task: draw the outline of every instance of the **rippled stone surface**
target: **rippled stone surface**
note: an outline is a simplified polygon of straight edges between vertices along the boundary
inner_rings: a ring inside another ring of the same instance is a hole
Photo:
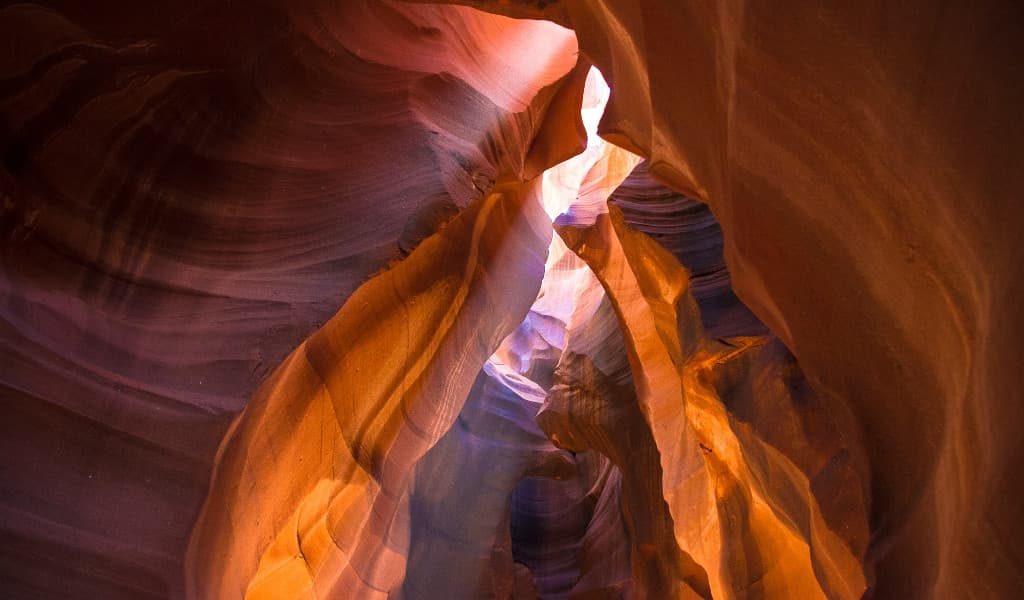
[[[4,156],[0,206],[4,246],[0,274],[0,371],[7,413],[0,437],[7,458],[0,467],[0,527],[4,596],[165,598],[182,594],[183,551],[208,485],[213,456],[229,424],[256,387],[302,340],[323,324],[361,283],[409,253],[423,239],[490,188],[498,173],[520,171],[556,82],[575,63],[573,34],[548,23],[519,22],[466,9],[373,2],[228,4],[172,3],[94,7],[29,2],[0,9],[0,36],[11,49],[0,60],[0,142]],[[510,47],[531,58],[510,61]]]
[[[347,597],[744,597],[1017,597],[1024,588],[1023,523],[1015,486],[1024,450],[1020,434],[1020,206],[1021,13],[1015,3],[797,6],[751,0],[694,6],[660,0],[460,1],[487,10],[395,2],[121,3],[88,6],[42,1],[0,7],[0,151],[0,375],[7,411],[0,432],[0,589],[5,597],[180,598],[186,542],[216,462],[211,494],[193,538],[188,591],[195,597],[300,597],[315,590]],[[596,151],[588,78],[592,61],[613,86],[601,134],[621,147]]]

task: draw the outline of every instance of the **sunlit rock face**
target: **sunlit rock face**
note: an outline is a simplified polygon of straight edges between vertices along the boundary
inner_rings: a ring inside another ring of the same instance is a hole
[[[690,273],[693,295],[699,307],[701,320],[707,335],[711,337],[762,335],[769,332],[757,318],[735,295],[723,254],[723,238],[720,226],[706,204],[670,189],[650,176],[649,163],[641,163],[612,195],[610,200],[622,211],[624,220],[629,226],[650,236],[671,252]]]
[[[186,541],[208,487],[213,456],[229,424],[255,389],[301,341],[331,317],[357,286],[401,257],[489,188],[500,173],[519,174],[558,79],[576,63],[574,35],[550,23],[516,21],[467,9],[372,2],[260,4],[238,10],[220,3],[92,7],[43,3],[11,5],[0,12],[0,36],[10,48],[0,61],[0,138],[4,157],[0,206],[4,245],[0,275],[0,373],[6,410],[0,483],[4,596],[163,598],[181,594]]]
[[[11,51],[0,57],[0,234],[0,376],[6,401],[0,473],[0,596],[15,598],[1012,598],[1024,594],[1023,518],[1015,490],[1022,449],[1019,379],[1020,207],[1021,14],[1013,4],[826,7],[747,1],[695,7],[664,0],[464,1],[462,6],[384,1],[130,4],[88,7],[43,1],[0,8],[0,32]]]
[[[870,464],[871,541],[867,564],[874,573],[873,593],[880,597],[1015,597],[1024,587],[1021,513],[1015,483],[1024,448],[1017,424],[1024,415],[1018,383],[1019,341],[1024,325],[1016,299],[1022,288],[1019,236],[1024,215],[1008,198],[1019,196],[1022,134],[1016,115],[1021,102],[1021,7],[1004,1],[952,6],[940,13],[927,3],[909,3],[893,11],[880,5],[800,6],[754,1],[683,7],[673,2],[561,2],[562,20],[576,29],[582,51],[603,69],[614,90],[603,124],[604,135],[650,158],[652,172],[674,188],[709,203],[724,230],[726,255],[736,292],[796,356],[818,394],[840,400],[854,414]]]

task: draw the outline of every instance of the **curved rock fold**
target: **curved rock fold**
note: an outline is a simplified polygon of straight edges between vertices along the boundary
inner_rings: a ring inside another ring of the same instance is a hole
[[[577,600],[625,598],[1016,598],[1024,593],[1024,520],[1015,489],[1024,448],[1020,434],[1021,232],[1021,56],[1024,16],[1014,2],[796,5],[754,0],[691,4],[662,0],[410,0],[100,3],[35,0],[0,6],[0,304],[0,452],[0,596],[7,598],[567,598]]]

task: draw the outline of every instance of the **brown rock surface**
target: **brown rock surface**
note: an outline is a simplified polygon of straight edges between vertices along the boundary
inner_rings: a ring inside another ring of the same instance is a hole
[[[1022,261],[1018,241],[1024,217],[1014,199],[1021,189],[1022,129],[1016,114],[1023,100],[1020,39],[1024,24],[1019,5],[1011,2],[958,3],[940,11],[928,4],[797,5],[750,1],[701,5],[613,1],[563,3],[585,54],[603,70],[614,90],[602,127],[606,136],[651,157],[653,174],[709,203],[724,230],[727,259],[738,294],[795,354],[818,393],[844,399],[861,429],[871,468],[872,543],[869,556],[879,597],[1013,597],[1024,589],[1022,519],[1014,484],[1024,448],[1018,426],[1024,416],[1015,367],[1020,361]]]
[[[83,5],[44,1],[0,8],[0,37],[9,49],[0,60],[0,143],[4,160],[0,180],[0,224],[4,238],[0,267],[0,375],[7,415],[1,422],[4,459],[0,474],[0,596],[161,598],[181,595],[184,548],[208,486],[210,466],[225,429],[258,385],[303,339],[323,324],[361,283],[410,251],[424,237],[490,187],[499,172],[518,172],[553,88],[542,90],[575,64],[573,35],[547,23],[518,22],[466,9],[381,3],[262,3],[246,7],[217,2]],[[508,60],[508,43],[536,60]],[[359,45],[351,28],[374,42]]]
[[[13,598],[573,597],[1014,598],[1024,594],[1024,520],[1016,485],[1024,455],[1021,336],[1022,129],[1024,16],[1017,3],[785,3],[745,0],[701,4],[659,0],[462,0],[464,6],[378,1],[80,3],[38,0],[0,6],[0,235],[0,389],[8,411],[0,426],[0,595]]]

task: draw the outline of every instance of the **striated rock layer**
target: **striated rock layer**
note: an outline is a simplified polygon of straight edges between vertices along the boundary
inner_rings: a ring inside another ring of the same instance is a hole
[[[260,382],[364,281],[411,251],[422,239],[490,188],[499,172],[520,172],[558,79],[576,63],[574,35],[550,23],[515,21],[459,7],[422,7],[382,2],[262,3],[246,7],[211,2],[113,3],[101,8],[42,1],[0,8],[0,36],[11,50],[0,57],[0,218],[4,248],[0,262],[0,375],[6,415],[0,422],[5,459],[0,467],[0,596],[164,598],[181,595],[184,548],[207,489],[213,457],[227,427]],[[543,149],[566,153],[556,138]],[[510,46],[526,58],[510,60]]]
[[[403,581],[409,541],[408,488],[413,467],[452,425],[483,363],[525,313],[539,289],[550,228],[531,187],[500,188],[459,215],[442,232],[426,240],[406,261],[360,288],[337,315],[293,353],[247,407],[219,452],[214,482],[191,542],[187,592],[194,597],[300,598],[326,596],[384,598]]]
[[[603,201],[636,163],[636,157],[592,137],[583,152],[525,183],[501,184],[417,248],[405,261],[367,283],[266,382],[224,440],[207,502],[191,539],[187,568],[189,597],[506,597],[515,596],[732,598],[752,590],[769,597],[858,598],[867,586],[861,565],[866,539],[865,469],[849,421],[836,421],[834,408],[805,393],[800,407],[789,401],[791,384],[775,366],[786,357],[751,351],[760,339],[714,342],[705,337],[686,269],[652,239],[627,227],[617,208],[608,214]],[[606,90],[593,70],[584,88],[582,123],[592,133]],[[735,422],[717,392],[738,389],[755,413]],[[617,567],[603,574],[581,560],[593,556],[617,557]],[[741,362],[754,353],[767,357],[753,366]],[[797,422],[785,436],[775,430],[788,420]],[[562,238],[551,236],[554,216]]]
[[[0,33],[10,50],[0,58],[0,383],[7,412],[0,428],[0,594],[5,597],[202,598],[392,597],[611,598],[1012,598],[1024,594],[1024,518],[1016,494],[1017,470],[1024,457],[1019,379],[1021,316],[1021,131],[1023,18],[1017,3],[806,5],[740,0],[698,6],[663,0],[462,1],[476,8],[378,0],[233,3],[105,3],[102,8],[39,0],[0,7]]]
[[[1024,517],[1016,499],[1017,472],[1024,456],[1024,440],[1017,425],[1024,417],[1017,367],[1021,362],[1021,251],[1018,241],[1024,217],[1014,198],[1019,195],[1024,136],[1017,113],[1024,99],[1020,58],[1024,20],[1019,3],[997,0],[937,8],[931,3],[824,5],[749,0],[698,5],[665,1],[581,0],[536,4],[471,0],[465,3],[502,13],[555,20],[576,30],[582,52],[602,70],[614,89],[602,126],[604,136],[650,159],[652,173],[675,189],[708,203],[723,228],[727,261],[737,294],[796,356],[816,391],[848,406],[861,432],[871,468],[871,594],[883,598],[1017,597],[1024,589]]]

